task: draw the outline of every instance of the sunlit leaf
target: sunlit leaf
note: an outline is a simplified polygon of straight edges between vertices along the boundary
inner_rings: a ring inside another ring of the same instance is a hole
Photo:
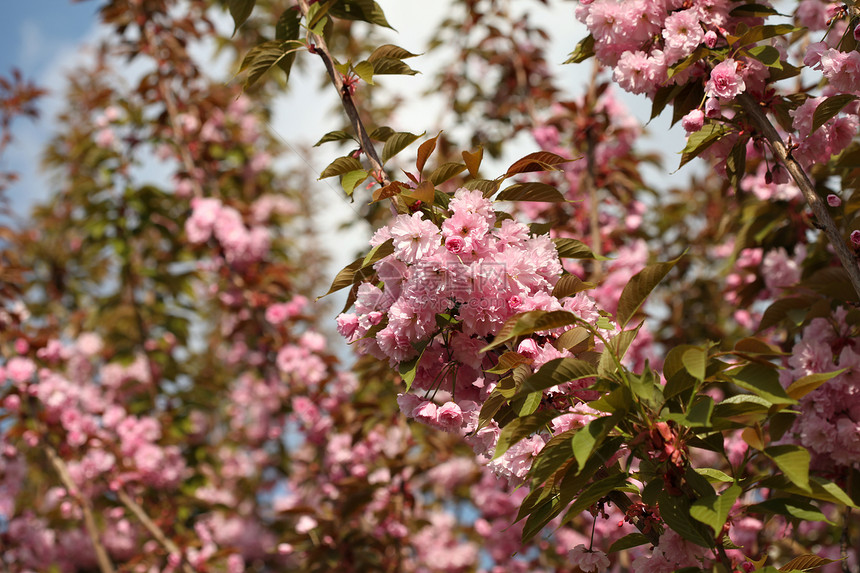
[[[764,453],[776,463],[776,464],[789,479],[803,491],[811,491],[809,480],[809,466],[811,457],[809,453],[805,448],[795,445],[785,444],[783,445],[771,446],[764,449]]]
[[[340,175],[341,175],[363,169],[359,160],[350,156],[336,158],[332,163],[327,166],[320,175],[318,179],[323,179]]]
[[[711,527],[716,534],[720,532],[728,517],[731,508],[742,492],[742,490],[738,485],[733,484],[720,494],[698,499],[690,506],[690,515],[695,519]]]
[[[648,296],[656,286],[677,263],[680,257],[672,261],[648,265],[633,277],[624,288],[619,300],[617,314],[618,325],[622,328],[626,326],[645,301]]]
[[[390,158],[394,156],[423,135],[423,133],[418,135],[407,132],[396,132],[386,139],[381,156],[382,163],[386,163]]]
[[[520,183],[512,185],[501,191],[495,200],[502,201],[522,201],[545,202],[564,202],[566,200],[562,193],[551,185],[539,182],[532,182],[528,183]]]

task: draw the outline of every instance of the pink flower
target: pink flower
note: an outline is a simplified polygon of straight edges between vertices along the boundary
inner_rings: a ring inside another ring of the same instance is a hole
[[[393,240],[395,257],[407,263],[414,263],[427,256],[434,254],[439,248],[441,241],[438,229],[432,221],[422,220],[423,215],[420,211],[411,215],[399,215],[391,226],[390,233]]]
[[[684,57],[688,56],[703,41],[705,33],[699,22],[699,12],[695,7],[673,13],[665,20],[662,34],[665,40],[664,52],[668,63],[673,63]]]
[[[608,569],[610,562],[606,554],[601,551],[595,551],[586,549],[582,543],[570,550],[569,554],[572,564],[578,567],[585,572],[589,572],[602,573]]]
[[[449,431],[457,430],[462,426],[463,420],[463,414],[459,406],[455,403],[449,401],[436,410],[436,421],[444,430]]]
[[[855,248],[860,247],[860,230],[854,230],[850,235],[850,239],[852,244]]]
[[[705,117],[704,113],[700,108],[692,110],[682,118],[682,125],[687,132],[688,133],[696,132],[702,129]]]
[[[28,358],[20,357],[13,357],[6,363],[6,374],[14,383],[21,384],[30,380],[36,371],[36,366],[34,362]]]
[[[297,523],[295,528],[297,533],[305,534],[317,527],[318,523],[315,519],[310,516],[306,515],[302,515],[299,519]]]
[[[746,88],[743,78],[738,70],[738,62],[730,58],[715,66],[711,72],[710,78],[706,84],[705,89],[707,95],[727,99],[731,99],[743,92]]]

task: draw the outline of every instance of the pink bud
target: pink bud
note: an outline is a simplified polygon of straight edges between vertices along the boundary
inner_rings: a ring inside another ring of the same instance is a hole
[[[694,132],[701,130],[704,124],[705,114],[700,108],[692,110],[682,118],[682,125],[688,134]]]
[[[860,42],[860,24],[858,24],[854,29],[853,33],[854,39],[859,42]]]
[[[23,355],[27,353],[30,347],[28,341],[22,338],[17,338],[14,344],[16,352]]]
[[[720,105],[718,98],[714,97],[709,97],[705,103],[705,116],[712,119],[719,118],[721,114],[721,110]]]
[[[717,42],[718,37],[715,31],[709,30],[704,37],[704,42],[708,48],[714,48]]]
[[[465,241],[461,236],[453,235],[446,238],[445,243],[445,247],[451,252],[457,254],[462,253],[465,249]]]
[[[860,247],[860,230],[854,230],[850,235],[850,239],[853,246],[856,248]]]
[[[840,206],[842,202],[840,198],[837,195],[833,194],[828,194],[826,199],[829,206],[834,207],[838,207]]]

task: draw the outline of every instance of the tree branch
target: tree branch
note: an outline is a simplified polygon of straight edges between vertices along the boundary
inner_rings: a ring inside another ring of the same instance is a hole
[[[334,67],[334,60],[323,37],[317,34],[309,33],[314,44],[313,51],[318,54],[323,61],[331,82],[336,89],[340,97],[342,105],[359,140],[360,147],[370,162],[372,169],[372,176],[383,186],[390,183],[385,174],[382,163],[360,117],[358,110],[350,92],[349,87],[345,85],[343,76]],[[309,6],[307,0],[298,0],[298,4],[304,16],[308,16]]]
[[[193,573],[192,569],[184,559],[184,555],[180,549],[148,515],[143,508],[126,493],[122,488],[117,491],[118,498],[125,507],[134,514],[141,523],[149,532],[155,540],[161,544],[169,553],[177,555],[182,559],[182,568],[185,573]]]
[[[68,468],[52,445],[46,444],[44,447],[48,458],[58,474],[61,481],[70,494],[78,500],[84,517],[84,524],[94,549],[99,568],[102,573],[114,573],[115,570],[103,545],[100,540],[97,525],[93,513],[93,509],[89,499],[82,495],[68,472]]]
[[[645,520],[640,517],[636,516],[631,518],[631,523],[644,535],[648,538],[652,545],[657,546],[660,540],[659,533],[652,528],[646,532],[646,525]],[[611,491],[607,496],[610,501],[621,511],[626,514],[632,503],[625,493],[620,491]]]
[[[843,237],[829,213],[824,202],[817,194],[806,172],[793,156],[784,143],[781,137],[760,106],[749,94],[743,93],[736,98],[756,126],[767,139],[774,154],[786,168],[803,194],[807,202],[836,252],[838,258],[845,269],[855,290],[860,298],[860,266],[855,255],[848,247]]]

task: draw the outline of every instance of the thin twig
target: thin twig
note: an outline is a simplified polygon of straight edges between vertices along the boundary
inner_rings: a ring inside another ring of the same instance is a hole
[[[816,192],[806,172],[793,156],[784,143],[781,137],[760,106],[748,93],[738,95],[737,99],[748,115],[768,141],[774,154],[786,168],[800,189],[820,225],[831,243],[855,290],[860,298],[860,266],[855,255],[851,252],[828,211],[824,202]]]
[[[97,526],[94,516],[92,506],[89,499],[81,493],[69,474],[66,464],[51,445],[44,446],[48,458],[58,474],[63,484],[70,494],[78,500],[84,517],[84,524],[94,549],[99,568],[102,573],[114,573],[115,570],[103,545],[100,540]]]
[[[843,573],[851,573],[850,567],[848,563],[849,535],[848,529],[851,509],[846,506],[844,512],[843,524],[840,539],[840,555],[842,560],[841,567]]]
[[[595,253],[600,254],[602,250],[600,225],[599,220],[599,200],[596,179],[596,149],[597,143],[596,139],[595,126],[589,123],[586,128],[586,169],[582,176],[581,184],[589,199],[589,221],[591,241],[591,248]],[[597,96],[596,92],[598,75],[601,68],[600,64],[595,60],[586,99],[586,105],[590,106],[590,110],[593,115],[597,102]],[[602,276],[602,263],[598,260],[593,260],[591,281],[599,283]]]
[[[133,513],[154,539],[158,542],[171,554],[179,555],[183,561],[182,568],[185,573],[193,573],[192,569],[184,560],[184,555],[180,549],[148,515],[143,508],[126,493],[123,489],[118,489],[117,494],[119,499],[126,508]]]
[[[359,145],[366,156],[372,167],[372,176],[383,186],[390,183],[385,174],[382,163],[370,138],[365,128],[349,88],[344,82],[344,77],[334,68],[334,60],[324,38],[314,33],[310,33],[313,44],[313,51],[318,54],[323,61],[330,79],[339,94],[342,105],[359,140]],[[310,9],[307,0],[298,0],[298,5],[306,18]]]
[[[169,125],[175,137],[174,145],[184,168],[188,175],[188,179],[192,187],[192,191],[195,197],[203,197],[204,193],[201,184],[196,178],[194,161],[187,145],[183,145],[180,139],[182,132],[182,128],[179,122],[179,115],[178,106],[173,93],[164,76],[158,71],[157,88],[166,108]],[[158,45],[151,29],[146,25],[142,25],[141,29],[148,44],[154,48]]]

